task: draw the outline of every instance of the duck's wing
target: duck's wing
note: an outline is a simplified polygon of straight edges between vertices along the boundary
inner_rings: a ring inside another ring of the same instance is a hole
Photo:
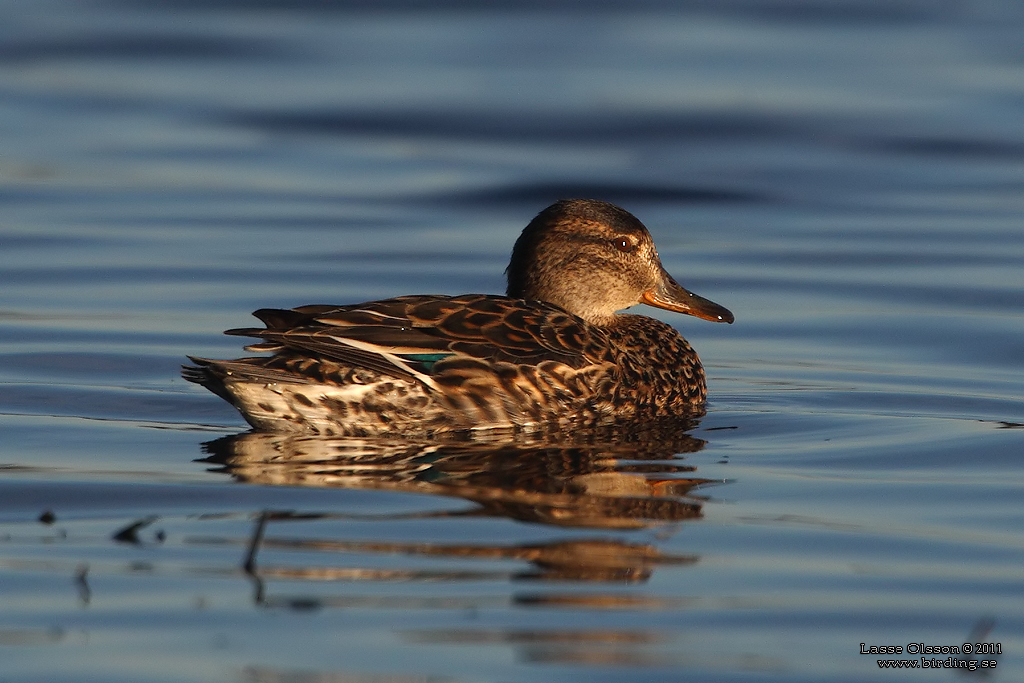
[[[456,296],[409,296],[348,306],[306,306],[288,310],[262,309],[254,314],[267,325],[266,329],[251,328],[228,330],[228,334],[255,337],[263,341],[247,348],[251,350],[308,354],[373,370],[392,376],[417,379],[431,385],[429,378],[439,364],[450,367],[453,361],[463,360],[533,366],[549,360],[576,369],[608,360],[607,342],[601,330],[551,304],[487,295]]]

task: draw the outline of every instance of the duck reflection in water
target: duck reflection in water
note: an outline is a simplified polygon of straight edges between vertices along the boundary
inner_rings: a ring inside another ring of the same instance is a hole
[[[641,432],[591,434],[575,445],[469,441],[427,442],[246,433],[206,443],[207,461],[240,481],[252,484],[339,488],[414,493],[472,502],[474,506],[408,514],[386,514],[357,517],[374,521],[481,517],[504,518],[571,529],[640,530],[664,527],[701,517],[703,500],[696,490],[716,482],[696,477],[695,467],[686,464],[683,455],[701,450],[705,442],[685,432],[696,425],[695,420],[673,420]],[[262,539],[266,524],[312,518],[308,515],[264,513],[253,546],[250,565],[254,568],[257,549],[271,545],[332,552],[397,554],[454,559],[526,560],[532,568],[512,578],[644,582],[658,565],[693,563],[697,558],[665,554],[654,545],[586,535],[570,540],[527,545],[411,543]],[[372,570],[359,570],[363,579],[383,579]],[[292,579],[301,570],[292,566],[282,571]],[[465,571],[451,572],[450,579],[465,578]],[[426,578],[416,571],[410,571],[406,579]],[[309,574],[324,577],[323,568],[314,568]],[[268,568],[260,568],[260,577],[268,578]],[[390,580],[404,578],[388,571]],[[339,517],[326,513],[313,518]]]

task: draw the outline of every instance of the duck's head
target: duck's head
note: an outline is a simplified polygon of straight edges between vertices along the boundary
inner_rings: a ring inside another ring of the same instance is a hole
[[[695,316],[711,321],[732,323],[734,318],[730,311],[681,287],[664,269],[648,230],[638,219],[620,207],[603,201],[574,199],[560,201],[548,207],[535,217],[516,241],[506,273],[508,280],[507,296],[552,303],[592,323],[607,324],[618,311],[640,303]]]

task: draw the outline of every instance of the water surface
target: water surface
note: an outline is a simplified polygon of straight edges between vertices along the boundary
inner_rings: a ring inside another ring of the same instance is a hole
[[[1000,643],[998,666],[985,680],[1019,681],[1024,673],[1024,591],[1020,454],[1024,445],[1024,230],[1024,68],[1019,56],[1024,13],[1016,3],[770,2],[599,4],[557,3],[300,3],[168,2],[4,2],[0,38],[0,580],[0,677],[5,681],[822,681],[963,680],[959,671],[891,672],[859,645]],[[685,286],[733,310],[738,322],[728,327],[647,309],[678,327],[698,350],[709,372],[709,414],[668,441],[550,447],[293,440],[245,435],[246,424],[227,404],[177,377],[185,354],[233,358],[241,342],[219,332],[250,324],[254,308],[363,300],[412,293],[500,292],[509,248],[523,225],[551,200],[583,195],[620,203],[649,225],[666,267]]]

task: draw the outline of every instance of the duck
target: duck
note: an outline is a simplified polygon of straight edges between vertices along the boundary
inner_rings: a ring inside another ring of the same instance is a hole
[[[245,350],[264,354],[227,361],[190,356],[182,377],[209,390],[235,407],[255,431],[343,437],[435,438],[441,435],[491,433],[557,436],[612,426],[644,425],[663,419],[690,419],[704,415],[707,393],[705,372],[697,353],[674,327],[656,318],[621,311],[639,303],[715,322],[733,323],[731,311],[680,286],[662,265],[651,234],[641,221],[620,206],[593,199],[560,200],[538,213],[515,241],[508,267],[506,294],[412,295],[347,305],[308,305],[290,309],[260,309],[253,314],[265,327],[226,330],[225,334],[258,339]]]

